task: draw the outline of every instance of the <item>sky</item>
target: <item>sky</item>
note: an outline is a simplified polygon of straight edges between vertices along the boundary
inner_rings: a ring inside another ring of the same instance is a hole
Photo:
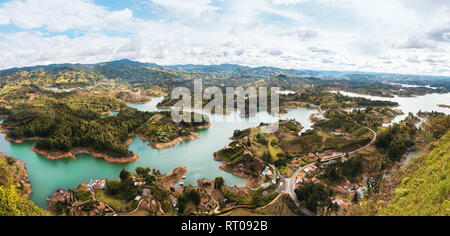
[[[293,69],[383,72],[413,74],[450,75],[450,0],[232,0],[15,0],[0,0],[0,69],[59,63],[95,63],[123,59],[127,59],[164,65],[191,64],[220,64],[227,63],[251,66],[270,66]]]

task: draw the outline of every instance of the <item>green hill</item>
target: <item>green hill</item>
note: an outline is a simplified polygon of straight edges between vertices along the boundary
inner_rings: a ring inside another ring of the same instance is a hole
[[[165,69],[154,64],[135,62],[127,60],[108,62],[88,65],[80,64],[60,64],[44,66],[40,66],[21,68],[16,68],[0,71],[0,82],[2,86],[9,84],[18,84],[22,83],[31,84],[47,87],[53,87],[68,88],[105,85],[109,85],[119,83],[126,83],[134,86],[143,85],[150,83],[158,85],[166,85],[182,81],[192,76],[189,73]]]
[[[407,216],[450,216],[450,131],[448,133],[436,141],[430,144],[420,156],[413,158],[407,166],[397,172],[390,178],[382,183],[380,189],[379,193],[362,202],[358,205],[351,208],[343,214],[348,215]]]
[[[32,202],[23,197],[22,193],[25,188],[19,180],[23,178],[26,174],[24,169],[20,166],[20,162],[10,157],[0,154],[0,216],[45,216],[50,215],[45,211],[38,207]]]
[[[414,216],[437,216],[450,215],[450,132],[433,145],[436,147],[428,154],[421,155],[411,163],[401,175],[402,179],[401,183],[394,191],[392,200],[385,206],[379,210],[378,215],[391,215]]]

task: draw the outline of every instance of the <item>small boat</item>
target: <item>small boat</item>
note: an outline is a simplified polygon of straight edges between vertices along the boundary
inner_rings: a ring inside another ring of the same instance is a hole
[[[183,176],[182,179],[186,179],[186,176]]]

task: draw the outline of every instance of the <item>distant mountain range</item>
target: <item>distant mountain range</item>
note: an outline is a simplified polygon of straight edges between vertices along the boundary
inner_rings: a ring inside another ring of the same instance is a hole
[[[283,69],[272,67],[258,67],[254,68],[245,66],[231,64],[213,65],[186,65],[162,66],[152,63],[144,63],[128,60],[120,60],[94,64],[56,64],[44,66],[37,66],[21,68],[14,68],[0,71],[0,81],[20,79],[24,76],[17,76],[22,72],[30,72],[43,71],[48,75],[59,75],[63,72],[77,72],[83,74],[87,74],[93,77],[99,77],[109,79],[122,79],[132,83],[153,82],[151,81],[160,82],[166,80],[178,80],[209,77],[214,78],[238,77],[243,78],[265,78],[283,75],[290,77],[315,77],[327,80],[367,80],[379,82],[386,82],[449,87],[450,77],[438,76],[396,74],[364,72],[334,71],[324,71]]]

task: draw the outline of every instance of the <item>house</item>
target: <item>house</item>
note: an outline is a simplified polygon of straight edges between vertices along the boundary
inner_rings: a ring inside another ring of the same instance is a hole
[[[151,193],[150,189],[143,189],[142,196],[144,197],[148,197]]]
[[[312,154],[314,153],[309,153],[308,156],[308,158],[316,158],[316,155]]]
[[[134,185],[137,186],[141,187],[142,186],[146,184],[143,182],[134,182]]]
[[[101,190],[102,188],[100,184],[96,183],[97,184],[93,184],[91,188],[93,191]]]
[[[232,149],[232,147],[228,145],[224,147],[224,150],[228,150]]]
[[[176,198],[172,195],[169,195],[169,197],[172,203],[173,207],[176,207],[177,203],[177,202]]]
[[[334,154],[335,153],[331,150],[327,150],[326,152],[325,150],[325,154],[328,156],[330,156]]]
[[[332,199],[332,203],[338,205],[340,205],[345,202],[341,199],[337,198],[333,200]]]
[[[315,183],[319,183],[319,180],[315,177],[314,176],[311,180],[311,182]]]
[[[305,170],[306,173],[312,173],[316,171],[317,171],[318,168],[314,165],[307,167]]]
[[[139,201],[143,198],[141,196],[137,196],[134,200],[137,201]]]
[[[296,184],[303,183],[305,182],[306,178],[306,174],[305,172],[301,172],[297,177],[296,180]]]
[[[266,168],[263,172],[263,176],[268,176],[269,177],[273,175],[272,171],[270,169]]]

